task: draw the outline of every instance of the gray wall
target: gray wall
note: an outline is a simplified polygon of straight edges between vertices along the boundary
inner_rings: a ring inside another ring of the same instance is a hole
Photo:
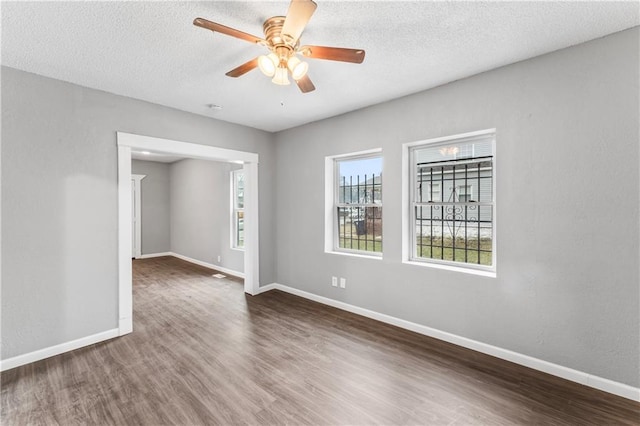
[[[146,175],[141,182],[142,238],[142,254],[172,252],[239,272],[244,272],[244,251],[231,249],[230,232],[230,171],[243,167],[235,164],[211,161],[185,159],[170,164],[150,161],[132,160],[132,173]]]
[[[167,252],[171,251],[170,228],[170,165],[166,163],[136,160],[132,160],[132,174],[147,175],[141,182],[141,229],[142,233],[141,250],[142,254],[150,254]]]
[[[251,129],[2,67],[2,359],[12,357],[117,327],[117,187],[116,130],[260,153],[260,282],[278,282],[638,387],[639,355],[639,146],[638,27],[598,40],[493,71],[401,99],[273,135]],[[401,143],[464,132],[497,127],[497,279],[401,264]],[[372,260],[323,253],[324,156],[382,146],[385,158],[384,183],[384,259]],[[330,287],[330,275],[348,277],[346,290]]]
[[[260,282],[271,283],[275,279],[273,240],[275,152],[272,135],[265,132],[208,118],[43,77],[2,66],[2,176],[2,299],[1,304],[2,360],[118,327],[117,242],[117,165],[116,131],[120,131],[258,153],[260,157]]]
[[[280,133],[277,142],[277,276],[280,283],[634,386],[640,385],[639,227],[639,29],[634,29],[465,79],[428,91]],[[401,263],[401,143],[496,127],[497,131],[497,275],[495,279]],[[384,260],[371,260],[324,253],[324,157],[378,147],[384,150]],[[347,289],[331,288],[331,275],[347,277]]]
[[[185,256],[240,272],[244,272],[244,251],[231,249],[230,232],[230,171],[242,167],[228,163],[187,159],[171,164],[170,170],[171,216],[171,251]],[[221,256],[221,262],[217,261],[217,256]]]

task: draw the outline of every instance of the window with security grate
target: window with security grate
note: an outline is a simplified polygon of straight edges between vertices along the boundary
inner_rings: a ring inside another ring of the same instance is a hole
[[[370,156],[344,157],[334,159],[336,175],[334,188],[336,237],[334,241],[334,249],[340,251],[359,251],[373,254],[382,253],[382,157],[378,155]]]
[[[411,210],[412,254],[411,260],[450,264],[478,269],[494,270],[495,237],[494,232],[494,212],[495,206],[493,178],[494,174],[494,134],[485,135],[457,140],[449,140],[444,144],[425,144],[412,147],[410,151],[412,178]]]

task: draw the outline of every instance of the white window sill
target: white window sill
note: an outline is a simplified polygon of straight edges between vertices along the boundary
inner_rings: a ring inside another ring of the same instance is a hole
[[[361,258],[377,260],[382,260],[382,256],[380,255],[369,255],[358,253],[347,252],[337,251],[324,251],[326,252],[324,253],[344,256]]]
[[[237,251],[244,252],[245,250],[244,248],[232,247],[231,248],[231,249]]]
[[[441,264],[424,262],[406,260],[401,263],[405,264],[417,266],[422,267],[432,268],[464,273],[481,276],[492,278],[498,277],[495,271],[490,271],[468,268],[454,266]]]

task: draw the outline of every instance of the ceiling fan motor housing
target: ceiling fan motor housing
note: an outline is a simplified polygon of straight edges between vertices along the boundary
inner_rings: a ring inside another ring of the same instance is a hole
[[[297,44],[291,44],[292,38],[282,34],[282,29],[286,16],[275,16],[266,20],[263,25],[263,29],[267,43],[267,47],[278,56],[281,66],[285,66],[288,59],[296,50],[298,42]]]

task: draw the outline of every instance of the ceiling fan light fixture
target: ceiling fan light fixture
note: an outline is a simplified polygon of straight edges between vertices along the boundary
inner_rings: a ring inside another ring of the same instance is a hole
[[[287,62],[287,67],[291,72],[293,80],[299,80],[305,76],[308,70],[308,63],[301,61],[297,56],[291,56]]]
[[[262,73],[269,77],[273,77],[275,73],[278,66],[279,60],[277,56],[273,52],[268,55],[261,55],[258,59],[258,64],[260,69]]]
[[[315,0],[290,0],[289,8],[286,16],[273,16],[265,20],[263,24],[264,38],[260,37],[202,18],[196,18],[193,22],[196,26],[242,40],[255,45],[259,45],[269,50],[268,54],[255,57],[226,73],[228,77],[237,78],[256,68],[260,68],[261,72],[272,79],[273,84],[284,85],[290,85],[289,72],[302,93],[307,93],[316,90],[307,73],[309,65],[302,60],[308,58],[361,64],[365,56],[365,51],[361,49],[341,48],[337,47],[310,45],[300,45],[300,37],[317,7]]]
[[[287,68],[283,67],[277,67],[275,74],[272,80],[272,82],[278,85],[289,85],[290,83],[288,77],[288,72]]]

